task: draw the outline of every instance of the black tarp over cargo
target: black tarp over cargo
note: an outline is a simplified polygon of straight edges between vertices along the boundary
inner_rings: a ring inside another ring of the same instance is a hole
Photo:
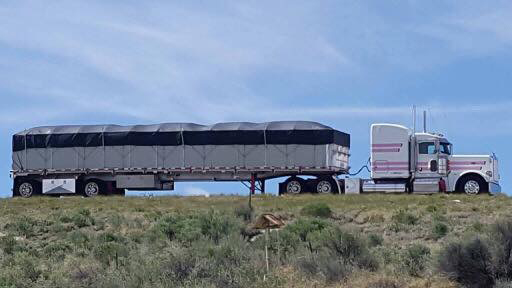
[[[188,123],[170,123],[155,125],[122,126],[112,125],[64,126],[40,127],[26,130],[13,136],[13,151],[21,151],[25,149],[38,148],[92,147],[109,146],[165,146],[198,145],[288,145],[296,144],[305,145],[321,145],[334,144],[350,148],[350,135],[315,122],[293,121],[285,121],[283,122],[253,123],[241,122],[223,123],[207,126]]]

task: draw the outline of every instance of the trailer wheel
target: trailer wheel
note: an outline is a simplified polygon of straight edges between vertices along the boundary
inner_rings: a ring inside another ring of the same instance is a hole
[[[102,186],[100,182],[95,180],[89,180],[91,181],[87,181],[83,187],[83,195],[87,197],[93,197],[97,196],[101,193],[102,187],[101,189]]]
[[[299,194],[304,192],[304,188],[305,188],[304,182],[301,178],[295,177],[290,177],[286,182],[285,189],[286,187],[286,193],[291,194]]]
[[[485,180],[480,176],[474,175],[468,175],[460,179],[458,184],[457,187],[457,191],[459,192],[463,192],[469,195],[476,195],[480,193],[487,192],[487,188]]]
[[[317,183],[316,184],[316,192],[319,194],[330,194],[334,193],[335,190],[337,190],[337,187],[335,187],[335,183],[332,182],[334,181],[327,179],[319,179]]]
[[[35,194],[36,194],[36,185],[33,181],[23,180],[18,182],[16,186],[14,191],[16,196],[20,196],[24,198],[29,198]]]

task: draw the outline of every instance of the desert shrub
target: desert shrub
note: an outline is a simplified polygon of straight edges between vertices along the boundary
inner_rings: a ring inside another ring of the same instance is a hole
[[[512,288],[512,282],[504,280],[498,280],[495,285],[494,287],[497,288]]]
[[[485,228],[484,224],[480,223],[482,222],[477,221],[475,222],[471,225],[471,229],[476,232],[483,232],[484,228]]]
[[[93,249],[93,253],[96,259],[105,265],[109,265],[112,263],[119,264],[119,259],[127,257],[129,252],[127,246],[114,242],[106,242],[104,243],[100,243],[96,245]]]
[[[247,205],[243,204],[235,208],[234,212],[236,217],[241,218],[242,220],[247,222],[252,220],[253,215],[253,211],[252,208]]]
[[[437,240],[446,236],[449,230],[448,226],[444,223],[440,222],[435,222],[432,228],[432,234],[433,238]]]
[[[216,243],[218,243],[220,239],[230,234],[231,232],[239,230],[236,224],[229,215],[225,215],[211,209],[208,213],[201,214],[199,218],[199,222],[201,230],[202,235],[211,239]]]
[[[388,226],[388,228],[389,230],[396,233],[403,231],[407,231],[408,230],[408,226],[406,225],[394,222]]]
[[[125,222],[125,220],[124,216],[120,215],[119,213],[115,213],[115,214],[110,215],[109,220],[110,225],[115,229],[119,229]]]
[[[495,281],[492,270],[491,263],[491,255],[487,246],[480,238],[475,238],[466,242],[460,243],[458,242],[449,244],[449,245],[441,250],[437,265],[440,271],[445,274],[448,278],[457,282],[464,286],[477,288],[484,287],[493,287]]]
[[[433,213],[439,211],[439,208],[435,205],[430,205],[428,206],[424,209],[428,212]]]
[[[350,273],[350,269],[344,264],[337,259],[328,255],[314,255],[316,256],[301,257],[296,261],[295,265],[298,269],[309,277],[323,276],[323,277],[327,283],[333,283],[338,282],[346,278]]]
[[[283,229],[279,231],[271,231],[269,235],[268,248],[269,253],[276,255],[279,259],[281,263],[285,262],[299,250],[301,242],[298,236],[294,233],[287,229]],[[265,245],[265,237],[261,236],[256,239],[253,243],[252,246],[258,249],[263,250]]]
[[[493,264],[497,279],[498,278],[503,279],[512,280],[512,220],[503,220],[496,223],[490,227],[490,245],[491,251],[493,255]]]
[[[42,271],[39,266],[39,262],[37,258],[25,252],[15,253],[9,266],[10,267],[3,267],[3,269],[8,269],[9,274],[7,278],[8,282],[12,283],[16,287],[29,287],[33,285],[32,283],[38,280],[38,279],[42,273]]]
[[[418,217],[405,210],[401,209],[400,209],[392,216],[392,220],[396,223],[406,225],[415,225],[418,223],[419,219]]]
[[[65,215],[61,215],[59,218],[59,221],[63,223],[72,223],[72,219],[70,215],[64,214]]]
[[[366,222],[374,224],[383,223],[385,222],[385,218],[382,214],[374,213],[375,214],[368,215],[366,219]]]
[[[373,233],[368,235],[368,246],[371,247],[381,246],[384,240],[382,236],[377,234],[373,234]]]
[[[95,220],[92,216],[90,210],[86,209],[81,209],[73,213],[70,217],[70,222],[74,224],[76,227],[81,228],[94,225],[95,224]],[[62,217],[61,220],[62,222]]]
[[[198,217],[194,216],[187,216],[169,215],[163,218],[158,224],[158,228],[170,241],[176,240],[184,243],[188,243],[198,239],[202,234],[201,222]]]
[[[395,279],[387,278],[380,278],[371,282],[367,285],[367,288],[399,288],[404,287],[403,285],[396,280]]]
[[[16,252],[20,252],[25,251],[25,249],[23,245],[12,236],[8,236],[0,237],[0,247],[5,254],[10,255],[14,254]]]
[[[325,203],[312,203],[305,206],[301,209],[301,214],[305,216],[315,217],[322,218],[327,218],[331,217],[332,213],[332,211],[329,206]]]
[[[424,271],[429,260],[430,256],[430,249],[424,245],[418,244],[414,244],[406,249],[406,250],[402,256],[402,264],[405,270],[410,276],[419,277]]]
[[[331,226],[330,223],[324,220],[311,218],[299,218],[299,219],[285,227],[284,230],[296,234],[301,241],[306,242],[309,234],[314,232],[323,230],[326,228]]]
[[[197,240],[202,236],[206,237],[213,240],[216,244],[221,239],[239,228],[239,226],[227,215],[223,215],[218,212],[212,210],[207,213],[196,215],[181,216],[179,215],[169,215],[161,219],[157,224],[156,229],[165,235],[171,241],[176,240],[186,244]]]
[[[378,246],[380,247],[376,247],[371,251],[382,261],[379,261],[385,265],[387,265],[395,263],[401,263],[401,252],[397,249],[393,247],[383,246]]]
[[[347,265],[355,266],[362,269],[366,269],[372,271],[376,271],[378,268],[378,263],[375,257],[371,255],[364,240],[353,234],[343,230],[338,227],[331,227],[331,228],[316,232],[311,238],[318,244],[320,248],[326,251],[330,255],[336,256],[342,262]]]
[[[77,230],[75,230],[68,234],[68,240],[76,247],[80,248],[87,247],[88,244],[90,240],[88,236],[88,235],[81,231]]]
[[[97,238],[98,242],[114,242],[124,244],[125,244],[129,241],[126,238],[121,235],[116,234],[111,232],[106,232],[98,234]]]
[[[46,257],[52,258],[56,258],[61,260],[65,258],[66,254],[72,250],[71,246],[68,244],[64,242],[54,242],[49,244],[43,248],[43,252]]]
[[[432,220],[435,222],[446,222],[447,220],[447,219],[443,214],[439,213],[433,213],[432,216]]]
[[[249,248],[249,244],[238,236],[230,235],[231,236],[221,239],[217,245],[210,239],[203,239],[194,243],[194,246],[187,249],[175,251],[166,257],[162,262],[157,269],[164,280],[165,286],[172,287],[246,287],[257,286],[257,282],[263,277],[264,270],[264,260],[258,252]]]
[[[336,259],[327,257],[322,261],[321,262],[320,269],[325,278],[328,283],[333,283],[338,282],[344,279],[348,276],[349,272],[347,268],[343,263]]]
[[[38,228],[38,221],[30,217],[26,216],[21,216],[18,218],[13,222],[9,223],[6,225],[6,229],[10,231],[16,235],[19,236],[27,238],[34,236],[37,232]]]

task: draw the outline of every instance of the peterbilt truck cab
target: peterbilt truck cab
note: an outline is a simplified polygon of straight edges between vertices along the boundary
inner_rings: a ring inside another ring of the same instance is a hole
[[[363,191],[407,192],[420,193],[447,192],[462,192],[471,195],[488,192],[493,194],[501,192],[499,181],[498,160],[495,155],[454,155],[452,143],[442,135],[435,133],[416,133],[401,125],[389,124],[373,124],[371,128],[371,163],[372,169],[371,176],[372,180],[363,184]]]

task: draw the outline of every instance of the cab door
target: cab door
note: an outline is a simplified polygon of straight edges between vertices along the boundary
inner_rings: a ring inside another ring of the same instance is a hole
[[[434,141],[424,141],[418,143],[417,152],[418,150],[418,155],[416,169],[416,178],[422,178],[439,177],[439,161],[438,144]]]

